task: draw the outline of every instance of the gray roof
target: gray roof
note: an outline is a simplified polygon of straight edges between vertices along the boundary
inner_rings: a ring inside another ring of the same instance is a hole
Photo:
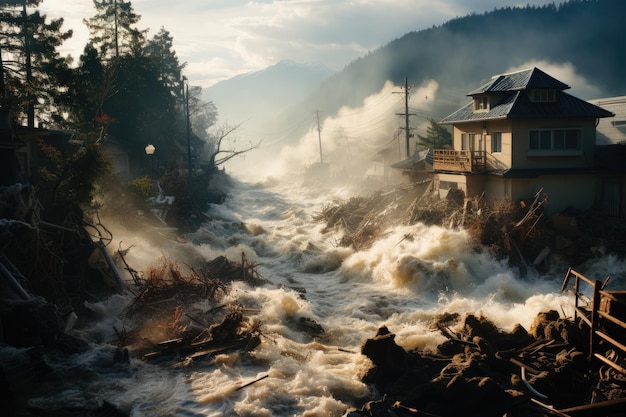
[[[426,149],[421,151],[417,151],[410,157],[406,159],[397,162],[391,165],[392,168],[401,169],[409,169],[419,162],[423,161],[432,167],[433,163],[433,153],[431,149]]]
[[[494,77],[491,82],[468,94],[470,96],[486,94],[490,97],[490,111],[474,112],[472,102],[441,120],[440,123],[445,124],[500,119],[558,118],[597,118],[612,117],[613,113],[593,104],[563,92],[570,87],[536,68],[532,69]],[[556,102],[532,102],[524,91],[534,89],[556,89]]]
[[[469,93],[468,96],[493,92],[505,92],[534,89],[553,89],[559,91],[571,88],[566,84],[561,82],[535,67],[533,68],[515,72],[493,76],[490,81],[479,88]]]

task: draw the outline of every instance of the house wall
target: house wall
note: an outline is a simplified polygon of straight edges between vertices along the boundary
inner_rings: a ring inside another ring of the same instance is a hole
[[[479,175],[449,174],[438,173],[435,177],[435,186],[440,198],[445,199],[450,188],[454,188],[462,190],[466,197],[470,197],[479,196],[485,192],[489,176]]]
[[[608,145],[626,142],[626,96],[620,96],[593,100],[589,100],[590,103],[594,104],[614,113],[614,117],[603,118],[599,120],[596,130],[596,145]]]
[[[461,189],[467,195],[467,191],[466,176],[461,174],[449,174],[439,173],[435,175],[435,190],[438,194],[440,198],[445,199],[447,195],[450,188],[454,188]]]
[[[453,145],[455,150],[461,150],[462,144],[462,133],[475,134],[474,150],[485,150],[487,157],[487,169],[492,170],[503,170],[511,167],[512,159],[512,132],[511,121],[503,119],[501,120],[493,120],[482,122],[477,122],[458,124],[453,127]],[[492,139],[492,132],[498,132],[502,133],[502,152],[492,153],[493,146]]]
[[[597,206],[600,212],[605,215],[611,217],[617,217],[626,219],[626,174],[618,174],[610,175],[597,176],[596,189],[596,196]]]
[[[595,177],[587,175],[551,175],[549,176],[541,176],[533,178],[520,178],[510,179],[511,183],[511,197],[514,201],[527,200],[533,199],[537,192],[541,191],[547,198],[547,204],[545,207],[546,214],[551,215],[561,212],[570,207],[584,211],[592,208],[595,203]]]
[[[466,197],[477,197],[482,195],[490,205],[495,205],[496,201],[511,200],[515,202],[533,200],[536,194],[540,191],[545,195],[547,203],[544,208],[548,216],[561,212],[570,207],[583,211],[590,209],[594,206],[597,200],[596,193],[596,180],[594,176],[580,175],[550,175],[531,178],[509,178],[491,175],[470,175],[437,173],[435,186],[441,199],[446,198],[449,188],[455,188],[463,190]]]
[[[593,166],[593,157],[595,142],[595,119],[568,118],[570,119],[563,119],[514,120],[512,124],[512,167],[519,169],[529,169],[552,168],[556,169],[569,168],[587,168]],[[581,149],[577,151],[565,150],[543,151],[529,151],[529,130],[536,129],[554,129],[556,128],[581,128]]]

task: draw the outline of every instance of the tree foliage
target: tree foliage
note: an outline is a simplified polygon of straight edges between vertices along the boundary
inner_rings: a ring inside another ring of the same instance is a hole
[[[46,120],[55,110],[55,106],[63,88],[68,81],[70,58],[60,56],[57,49],[64,41],[72,36],[72,31],[62,32],[63,18],[50,21],[37,10],[29,14],[29,7],[38,5],[41,0],[9,1],[4,0],[0,5],[5,6],[0,9],[0,46],[3,75],[1,88],[4,102],[11,108],[14,119],[26,118],[28,127],[35,127],[36,108],[40,119]]]
[[[429,118],[429,126],[427,127],[426,136],[422,136],[418,134],[418,147],[422,148],[439,149],[448,147],[452,147],[452,135],[446,128],[438,124],[436,120],[432,118]]]
[[[201,87],[189,86],[182,74],[185,64],[180,62],[173,47],[173,37],[163,26],[150,40],[146,36],[147,31],[138,29],[140,19],[129,0],[93,0],[95,12],[92,17],[83,21],[89,29],[90,37],[75,65],[70,57],[61,57],[57,49],[73,34],[62,30],[63,19],[49,21],[36,10],[42,0],[0,0],[0,49],[2,105],[10,107],[15,121],[27,119],[30,127],[35,127],[35,108],[39,119],[56,128],[71,130],[82,138],[83,146],[71,148],[42,142],[40,149],[48,161],[39,173],[52,190],[50,197],[52,201],[87,201],[94,191],[87,185],[105,170],[100,146],[111,140],[129,154],[132,175],[140,171],[146,160],[145,148],[148,143],[156,147],[155,159],[159,165],[173,172],[186,167],[188,160],[187,144],[192,143],[193,160],[198,161],[201,154],[216,152],[209,165],[213,168],[228,159],[230,152],[241,153],[227,148],[223,141],[228,134],[214,136],[209,133],[218,118],[214,103],[201,101]]]
[[[90,41],[99,51],[103,58],[107,59],[120,57],[122,54],[130,52],[144,44],[146,30],[138,30],[135,25],[140,21],[140,16],[135,13],[131,2],[122,0],[93,0],[94,6],[96,10],[96,14],[88,19],[83,19],[90,32]]]
[[[45,182],[50,184],[50,193],[49,198],[51,203],[63,203],[81,205],[90,203],[94,196],[96,188],[94,184],[99,177],[110,171],[110,163],[104,156],[93,137],[85,137],[80,140],[81,145],[62,149],[43,142],[39,143],[40,150],[48,157],[49,165],[39,167],[39,173]]]
[[[185,64],[180,64],[173,47],[173,38],[165,28],[161,27],[160,31],[148,42],[145,48],[146,55],[151,59],[158,70],[159,74],[159,78],[164,85],[169,88],[174,96],[180,96],[182,74]]]

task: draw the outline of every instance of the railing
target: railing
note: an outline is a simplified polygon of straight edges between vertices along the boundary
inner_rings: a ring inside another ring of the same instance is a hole
[[[626,312],[625,300],[626,292],[622,291],[605,291],[604,288],[609,280],[608,276],[603,283],[598,280],[593,281],[570,268],[565,277],[561,290],[565,292],[570,278],[575,277],[573,292],[575,296],[575,319],[578,315],[590,327],[589,358],[596,358],[626,375],[626,369],[600,353],[596,352],[599,347],[599,340],[603,341],[626,354],[626,345],[614,337],[618,334],[623,336],[626,326],[625,317],[616,317],[610,310]],[[582,302],[585,297],[580,291],[581,282],[589,284],[592,288],[593,294],[589,302]],[[612,335],[608,334],[611,328],[616,332]]]
[[[474,172],[484,170],[486,169],[486,152],[484,151],[453,150],[447,149],[435,149],[433,152],[433,170],[440,170],[466,172]]]

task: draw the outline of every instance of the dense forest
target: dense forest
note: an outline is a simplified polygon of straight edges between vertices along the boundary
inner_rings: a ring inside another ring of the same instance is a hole
[[[534,62],[547,62],[557,65],[571,65],[579,75],[590,81],[606,97],[626,94],[626,83],[623,75],[626,69],[626,56],[622,53],[626,31],[623,20],[626,15],[626,2],[619,0],[572,0],[557,5],[498,8],[483,14],[473,14],[451,20],[439,26],[409,33],[352,62],[341,71],[330,78],[302,104],[285,115],[286,120],[312,108],[320,108],[331,114],[344,105],[360,106],[364,98],[379,91],[387,79],[401,86],[405,77],[415,86],[432,78],[439,83],[439,93],[434,112],[442,117],[464,104],[465,95],[491,76]],[[416,10],[416,13],[427,13],[427,10]],[[593,99],[599,97],[579,97],[585,99]]]
[[[9,115],[12,126],[40,127],[69,130],[89,148],[90,144],[101,143],[106,140],[114,140],[130,155],[131,163],[145,157],[144,149],[147,144],[153,144],[159,152],[159,162],[169,168],[185,166],[188,143],[210,143],[206,130],[216,122],[217,111],[212,103],[202,102],[199,98],[201,87],[190,86],[183,74],[184,64],[180,63],[173,48],[173,38],[164,27],[151,38],[146,37],[147,30],[139,28],[140,16],[136,14],[130,1],[93,0],[94,15],[83,22],[89,29],[90,37],[80,57],[61,56],[57,50],[73,33],[63,30],[63,19],[50,20],[37,9],[43,0],[0,0],[0,54],[2,67],[1,104],[3,112]],[[195,128],[191,131],[187,130],[190,124]]]

